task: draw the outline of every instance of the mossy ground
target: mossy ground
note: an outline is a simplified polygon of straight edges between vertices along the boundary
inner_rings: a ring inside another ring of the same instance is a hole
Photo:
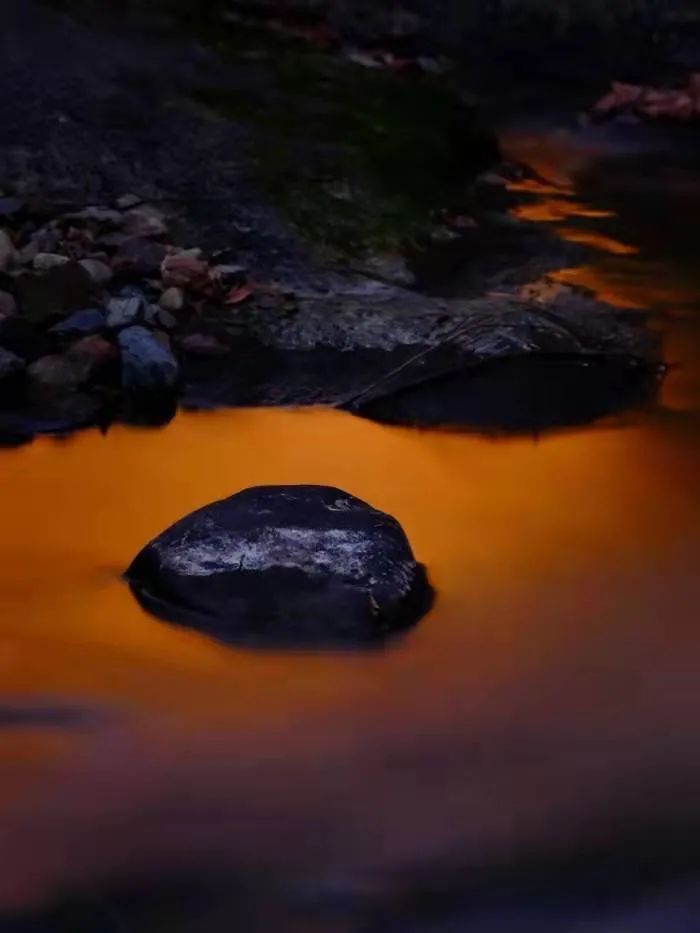
[[[237,24],[222,32],[221,27],[207,33],[207,38],[241,75],[241,88],[208,87],[197,89],[196,98],[222,113],[250,123],[256,130],[253,156],[260,180],[305,238],[329,257],[363,254],[396,249],[428,228],[437,209],[459,204],[469,180],[496,157],[496,144],[478,124],[474,109],[443,76],[365,68],[331,51],[317,50],[304,41],[262,29]]]

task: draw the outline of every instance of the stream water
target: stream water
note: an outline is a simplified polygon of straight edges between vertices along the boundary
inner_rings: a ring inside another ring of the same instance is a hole
[[[689,843],[700,831],[698,720],[700,504],[697,475],[700,464],[700,171],[681,163],[652,178],[644,155],[605,152],[564,137],[517,136],[508,145],[552,179],[521,212],[599,248],[589,266],[558,277],[584,284],[615,304],[651,310],[672,365],[657,407],[582,430],[529,439],[505,439],[391,428],[329,410],[248,410],[182,415],[162,431],[116,427],[0,453],[3,534],[0,556],[0,911],[36,910],[68,894],[95,911],[95,930],[138,930],[501,931],[635,930],[692,933],[700,924],[687,902],[698,894]],[[326,483],[342,487],[399,517],[438,591],[435,609],[414,631],[385,651],[365,654],[275,654],[237,650],[145,615],[119,576],[142,544],[189,509],[260,483]],[[534,867],[594,862],[622,850],[607,897],[560,901],[550,893],[480,900],[438,914],[408,907],[412,885],[459,893],[467,879],[502,877],[506,867],[532,875]],[[114,908],[109,891],[155,890],[172,879],[220,879],[216,896],[169,914],[161,902]],[[94,929],[83,921],[59,929]],[[642,848],[646,870],[635,868]]]

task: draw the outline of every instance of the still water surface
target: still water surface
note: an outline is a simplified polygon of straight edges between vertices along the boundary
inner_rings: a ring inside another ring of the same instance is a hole
[[[575,167],[554,159],[564,177],[522,211],[600,246],[599,259],[559,278],[586,284],[615,304],[652,308],[673,365],[658,408],[625,419],[537,439],[501,439],[385,427],[334,411],[251,410],[181,415],[163,431],[142,431],[121,427],[0,453],[0,710],[7,721],[0,734],[0,909],[36,906],[72,887],[95,891],[115,883],[148,883],[173,873],[260,871],[284,879],[366,890],[387,884],[402,870],[535,859],[649,830],[671,840],[679,826],[700,828],[698,720],[700,653],[700,494],[700,276],[687,246],[688,212],[699,236],[700,178],[687,170],[679,191],[650,192],[634,159],[606,160],[576,151]],[[146,616],[119,577],[142,544],[184,513],[244,487],[264,483],[325,483],[339,486],[400,518],[438,593],[435,609],[415,630],[384,652],[365,654],[274,654],[238,650]],[[645,227],[639,199],[653,201],[654,222]],[[515,149],[535,157],[540,142],[519,139]]]

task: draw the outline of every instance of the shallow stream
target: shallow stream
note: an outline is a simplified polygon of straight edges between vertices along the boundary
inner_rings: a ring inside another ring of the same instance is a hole
[[[100,930],[375,930],[529,930],[520,913],[498,921],[504,900],[468,921],[400,919],[409,877],[454,890],[463,874],[562,861],[653,837],[653,858],[673,861],[700,828],[698,718],[700,654],[700,267],[700,171],[680,164],[651,178],[644,155],[603,151],[569,137],[518,136],[508,146],[557,184],[537,191],[523,213],[598,247],[591,264],[558,277],[584,284],[612,303],[651,310],[672,364],[657,407],[580,430],[518,440],[392,428],[330,410],[245,410],[181,415],[162,431],[116,427],[0,453],[3,534],[0,546],[0,910],[35,909],[68,893],[104,907]],[[326,483],[343,488],[400,518],[438,593],[434,610],[414,631],[382,652],[332,655],[241,651],[150,618],[138,607],[119,575],[142,544],[184,513],[243,487],[263,483]],[[165,923],[162,902],[115,919],[107,891],[152,889],[171,879],[222,879],[225,905],[184,908]],[[583,916],[595,932],[615,930],[618,914],[636,931],[691,931],[700,927],[631,925],[661,893],[636,894],[634,912],[613,902],[547,906],[532,929],[567,931]],[[243,877],[250,906],[242,921],[233,891]],[[671,886],[694,886],[684,857]]]

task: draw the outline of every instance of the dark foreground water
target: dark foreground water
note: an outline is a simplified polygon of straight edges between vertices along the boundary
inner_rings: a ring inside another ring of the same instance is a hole
[[[673,365],[657,408],[613,422],[537,439],[498,440],[385,427],[333,411],[240,411],[181,416],[162,432],[116,428],[0,453],[0,911],[0,929],[81,933],[303,931],[323,933],[512,933],[692,933],[700,929],[700,685],[700,268],[700,172],[664,157],[612,156],[595,143],[518,135],[509,145],[558,183],[539,191],[525,213],[599,247],[594,262],[559,278],[584,283],[614,303],[651,309]],[[336,484],[399,517],[439,594],[433,611],[414,632],[382,654],[267,654],[232,649],[144,615],[118,576],[145,541],[192,508],[254,483]]]

